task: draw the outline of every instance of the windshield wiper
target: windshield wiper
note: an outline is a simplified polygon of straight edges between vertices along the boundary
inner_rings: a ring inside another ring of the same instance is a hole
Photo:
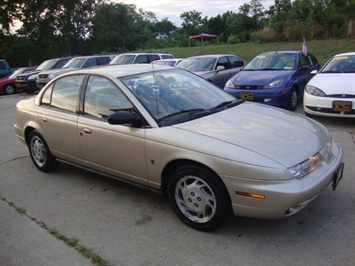
[[[240,101],[226,101],[221,103],[214,107],[208,110],[211,112],[216,111],[219,109],[224,108],[228,108],[233,107],[243,102],[244,101],[238,100]]]
[[[175,116],[179,116],[183,114],[185,114],[189,116],[189,115],[197,113],[206,110],[202,108],[194,108],[196,109],[192,109],[182,110],[178,112],[170,114],[166,116],[159,119],[158,121],[160,122],[160,121],[168,119]]]

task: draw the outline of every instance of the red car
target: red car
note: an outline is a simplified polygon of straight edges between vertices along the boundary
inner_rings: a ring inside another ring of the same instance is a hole
[[[37,67],[35,66],[33,67],[28,67],[20,68],[14,71],[10,76],[6,77],[0,79],[0,93],[11,94],[15,93],[16,92],[16,88],[15,83],[17,75],[30,71],[32,71]]]

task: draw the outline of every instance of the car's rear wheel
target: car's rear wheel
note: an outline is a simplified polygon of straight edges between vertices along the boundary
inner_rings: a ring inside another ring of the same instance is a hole
[[[15,93],[16,91],[15,87],[13,86],[14,85],[8,84],[4,86],[4,92],[9,95]]]
[[[43,137],[35,130],[30,133],[28,140],[28,146],[31,158],[35,166],[40,170],[44,172],[49,172],[54,170],[58,167],[59,163],[53,156],[50,151],[48,146]]]
[[[294,87],[291,92],[289,101],[288,106],[287,106],[290,111],[295,111],[297,109],[298,101],[298,94],[296,89]]]
[[[189,165],[178,168],[172,175],[168,185],[168,195],[171,206],[179,218],[186,224],[195,229],[203,231],[211,231],[217,228],[223,223],[230,211],[230,202],[228,194],[221,180],[213,173],[206,168],[194,165]]]

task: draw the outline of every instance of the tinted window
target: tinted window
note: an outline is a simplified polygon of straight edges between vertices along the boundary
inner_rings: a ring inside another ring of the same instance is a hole
[[[70,60],[68,59],[62,59],[58,61],[55,67],[56,68],[61,68]]]
[[[0,69],[2,70],[6,70],[7,67],[6,66],[4,62],[2,61],[0,61]]]
[[[146,55],[138,55],[136,58],[134,63],[148,63],[149,61],[148,56]]]
[[[53,90],[51,100],[51,107],[58,108],[62,110],[69,111],[75,113],[77,104],[78,92],[83,79],[83,75],[77,75],[73,76],[67,76],[60,79],[55,82],[53,86]]]
[[[107,64],[112,60],[108,57],[98,57],[97,59],[96,57],[97,63],[97,65],[105,65]]]
[[[133,106],[116,85],[111,81],[107,79],[100,77],[95,76],[91,76],[89,79],[85,96],[85,101],[84,110],[85,114],[90,115],[94,117],[102,119],[106,119],[113,113],[122,110],[132,110]]]
[[[97,65],[96,60],[95,58],[88,58],[90,59],[86,59],[88,60],[84,63],[83,68],[92,66],[96,66]]]
[[[225,67],[225,69],[228,69],[229,67],[229,62],[227,58],[228,57],[221,57],[220,59],[219,57],[216,67],[221,66]]]
[[[150,62],[161,59],[159,56],[160,55],[150,55],[149,58],[150,61],[148,62]]]
[[[242,67],[244,64],[243,60],[240,59],[240,58],[232,56],[231,56],[229,57],[228,58],[230,62],[232,68],[233,67]]]
[[[162,59],[170,59],[175,58],[171,55],[170,55],[165,54],[161,55]]]

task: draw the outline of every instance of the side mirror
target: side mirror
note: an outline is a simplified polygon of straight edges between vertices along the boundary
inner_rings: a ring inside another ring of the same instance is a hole
[[[318,70],[314,70],[309,73],[312,75],[316,75],[318,72]]]
[[[223,66],[217,66],[217,70],[216,68],[217,71],[224,70],[226,68]]]
[[[141,119],[137,114],[126,111],[119,111],[112,114],[108,117],[108,123],[112,125],[124,125],[126,124],[135,126],[139,126],[141,123]]]
[[[301,67],[302,72],[303,71],[307,71],[311,69],[312,68],[308,65],[305,65]]]

